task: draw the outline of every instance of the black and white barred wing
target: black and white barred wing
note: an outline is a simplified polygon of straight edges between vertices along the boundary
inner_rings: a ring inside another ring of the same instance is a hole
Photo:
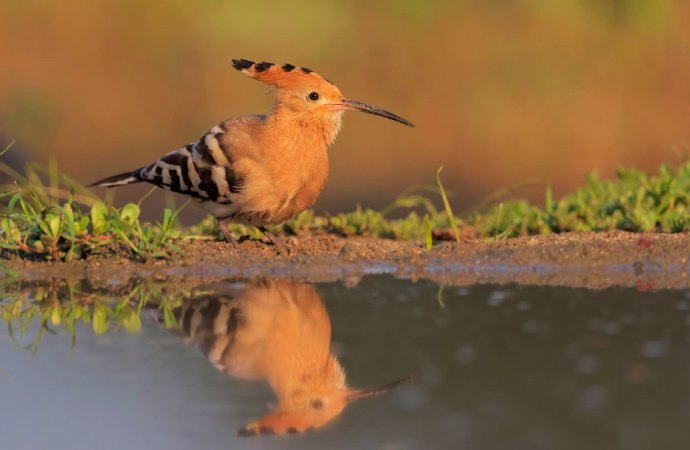
[[[239,191],[239,183],[232,169],[231,164],[222,145],[221,137],[225,132],[220,126],[216,126],[207,133],[197,142],[178,149],[164,156],[154,163],[138,170],[135,174],[140,180],[149,182],[165,189],[207,200],[220,203],[230,203],[232,195]]]
[[[227,149],[223,148],[222,136],[227,131],[221,126],[214,127],[198,141],[172,151],[153,163],[135,170],[103,179],[91,185],[109,187],[145,181],[167,190],[222,204],[231,204],[233,195],[239,192],[241,181],[233,172]]]
[[[255,379],[265,377],[265,369],[261,359],[263,355],[262,346],[256,344],[251,332],[246,336],[248,324],[246,314],[240,306],[242,302],[232,297],[211,294],[195,297],[183,302],[181,306],[172,310],[177,323],[177,328],[187,344],[192,345],[199,349],[209,361],[218,369],[240,378]],[[165,319],[163,310],[151,305],[149,315],[163,328]]]

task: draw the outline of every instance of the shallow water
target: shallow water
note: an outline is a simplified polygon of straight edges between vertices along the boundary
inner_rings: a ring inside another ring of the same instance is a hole
[[[3,449],[57,449],[320,448],[615,449],[690,449],[690,295],[685,291],[642,292],[626,288],[594,291],[568,288],[480,285],[468,288],[444,287],[423,280],[415,283],[386,276],[367,276],[353,288],[336,282],[312,285],[280,281],[224,282],[191,293],[148,284],[95,289],[83,284],[55,283],[49,286],[25,286],[4,296],[1,309],[13,330],[0,332],[0,418]],[[344,402],[348,387],[365,388],[385,384],[414,373],[415,380],[374,397]],[[250,423],[282,411],[280,419],[263,421],[262,432],[300,431],[296,434],[244,437]],[[333,357],[347,372],[346,385],[326,368],[329,322]],[[92,322],[75,321],[75,341],[63,323],[83,310]],[[142,305],[141,329],[130,332],[115,327],[124,320],[132,331],[137,329],[136,310]],[[55,335],[46,330],[38,342],[41,315]],[[61,318],[54,315],[55,305],[60,305]]]

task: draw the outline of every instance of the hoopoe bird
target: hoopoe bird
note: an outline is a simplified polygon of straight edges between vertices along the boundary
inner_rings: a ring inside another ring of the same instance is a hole
[[[228,119],[215,126],[197,141],[168,153],[152,164],[100,180],[90,185],[108,187],[144,182],[198,199],[217,220],[221,232],[229,242],[236,243],[228,228],[228,223],[238,223],[257,227],[277,246],[277,239],[265,227],[282,223],[314,205],[324,186],[329,172],[327,149],[333,143],[341,128],[343,111],[359,111],[380,116],[414,128],[411,122],[391,112],[363,103],[345,98],[335,85],[310,69],[289,64],[279,65],[236,58],[233,62],[234,68],[272,87],[276,96],[273,108],[269,114],[244,116]]]
[[[272,412],[242,427],[237,436],[247,437],[262,434],[291,434],[322,427],[341,414],[350,402],[384,393],[399,385],[409,381],[410,377],[370,389],[351,389],[346,382],[346,374],[335,355],[330,351],[331,325],[329,316],[323,302],[313,286],[293,282],[260,280],[233,287],[232,291],[203,295],[186,300],[182,306],[173,310],[180,332],[187,342],[198,347],[211,363],[220,370],[242,379],[267,380],[276,395],[278,402]],[[163,320],[161,310],[153,310],[155,318],[160,324]]]

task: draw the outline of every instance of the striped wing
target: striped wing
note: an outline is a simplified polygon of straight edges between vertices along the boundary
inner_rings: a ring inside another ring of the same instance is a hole
[[[223,204],[230,204],[232,200],[232,194],[237,194],[241,187],[242,179],[236,176],[232,169],[232,163],[228,156],[229,152],[223,146],[221,136],[227,131],[222,124],[213,128],[196,142],[177,149],[167,154],[156,162],[135,171],[134,175],[139,179],[156,185],[167,190]]]
[[[246,313],[240,306],[238,300],[231,295],[221,295],[209,294],[192,298],[183,302],[181,306],[172,311],[177,323],[178,330],[184,338],[185,342],[198,348],[209,361],[218,369],[240,378],[253,379],[264,378],[266,374],[262,358],[264,354],[262,346],[251,347],[251,351],[247,352],[245,343],[240,342],[240,349],[237,348],[238,334],[246,333],[246,327],[250,326],[247,321]],[[147,306],[150,310],[151,316],[159,325],[164,326],[165,320],[163,310],[155,306]],[[240,335],[239,340],[244,340]]]
[[[234,335],[243,319],[241,311],[233,303],[232,298],[208,295],[183,304],[182,307],[173,311],[182,332],[188,342],[198,347],[205,356],[220,370],[226,370],[225,362],[222,357],[231,351]]]

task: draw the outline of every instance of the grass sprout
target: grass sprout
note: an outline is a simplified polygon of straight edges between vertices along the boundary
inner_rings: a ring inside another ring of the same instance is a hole
[[[442,184],[440,176],[443,166],[442,166],[437,170],[436,178],[439,190],[443,203],[448,219],[456,240],[459,244],[460,240],[460,236],[457,225],[455,216],[452,209],[445,191]]]

